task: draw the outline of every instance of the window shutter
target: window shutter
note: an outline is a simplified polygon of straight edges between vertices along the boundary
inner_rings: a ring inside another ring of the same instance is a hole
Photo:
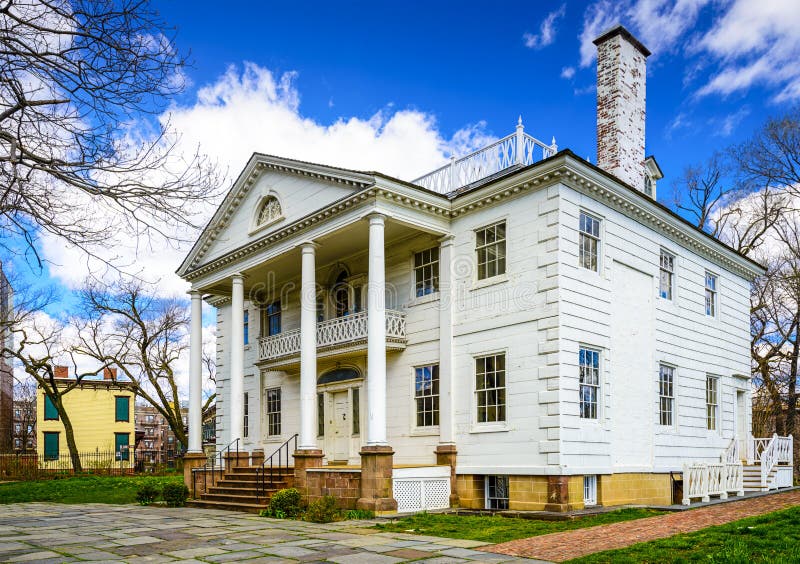
[[[59,434],[55,432],[44,432],[44,456],[45,460],[57,460],[59,455]]]
[[[129,398],[120,396],[115,398],[116,400],[115,409],[115,421],[129,422]]]
[[[44,416],[45,420],[59,420],[59,415],[58,411],[49,396],[45,395],[44,400],[45,412]]]

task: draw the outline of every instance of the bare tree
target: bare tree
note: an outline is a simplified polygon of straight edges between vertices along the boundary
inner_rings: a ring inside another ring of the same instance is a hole
[[[183,423],[176,370],[182,354],[188,347],[188,309],[185,303],[175,300],[161,300],[146,291],[140,281],[118,282],[112,286],[90,285],[81,294],[86,315],[73,321],[77,330],[79,344],[73,348],[73,352],[91,357],[104,365],[116,366],[121,374],[131,381],[136,394],[156,409],[165,419],[178,440],[184,445],[188,444],[186,428]],[[213,397],[207,400],[206,405],[213,401]]]
[[[174,239],[177,228],[194,226],[199,204],[207,199],[217,183],[212,171],[200,154],[182,155],[176,150],[177,136],[159,118],[172,96],[184,87],[182,69],[186,59],[174,49],[173,34],[146,0],[0,0],[0,234],[0,243],[8,250],[36,253],[35,238],[39,231],[51,233],[95,256],[96,248],[107,244],[110,235],[124,227],[137,238],[158,234]],[[143,127],[152,134],[139,134]],[[17,249],[19,240],[28,244]]]
[[[20,427],[19,432],[15,432],[15,436],[20,442],[20,450],[24,453],[29,450],[29,444],[31,444],[36,436],[36,392],[37,390],[36,381],[30,378],[14,379],[14,415],[15,425],[19,423]]]

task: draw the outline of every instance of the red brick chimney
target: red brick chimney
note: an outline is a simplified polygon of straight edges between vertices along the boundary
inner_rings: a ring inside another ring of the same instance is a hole
[[[54,377],[57,378],[65,379],[69,378],[69,370],[67,366],[57,365],[54,368]]]
[[[103,369],[103,376],[104,380],[116,380],[117,370],[117,368],[116,368],[107,367]]]
[[[646,59],[651,53],[622,25],[617,25],[599,36],[594,42],[597,47],[597,162],[598,166],[640,191],[645,191],[645,171]]]

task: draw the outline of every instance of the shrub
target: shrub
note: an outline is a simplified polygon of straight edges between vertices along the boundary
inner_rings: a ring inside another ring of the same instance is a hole
[[[366,520],[375,518],[375,513],[370,510],[357,509],[355,510],[350,510],[345,513],[345,519],[350,520]]]
[[[145,506],[152,504],[156,499],[160,493],[157,488],[152,485],[146,484],[139,489],[136,493],[136,500],[140,505]]]
[[[189,489],[183,484],[168,484],[163,487],[162,496],[168,507],[184,507],[189,494]]]
[[[302,496],[297,488],[280,489],[272,495],[268,509],[265,516],[279,518],[296,518],[302,511]]]
[[[327,495],[309,504],[305,516],[305,520],[317,523],[329,523],[338,520],[341,516],[339,511],[336,507],[336,499],[332,496]]]

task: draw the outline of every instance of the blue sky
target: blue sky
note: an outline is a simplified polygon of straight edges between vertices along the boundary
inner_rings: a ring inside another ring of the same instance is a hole
[[[219,3],[159,1],[155,4],[166,22],[177,28],[177,49],[191,54],[186,76],[189,86],[164,115],[181,135],[183,149],[193,151],[198,145],[228,173],[227,187],[251,153],[257,151],[354,168],[373,169],[410,180],[441,165],[451,153],[470,150],[511,132],[522,114],[527,132],[547,142],[555,135],[559,146],[595,161],[595,67],[591,40],[612,24],[622,22],[654,53],[648,61],[647,152],[656,156],[666,177],[659,186],[659,199],[671,206],[671,184],[686,166],[703,161],[712,151],[746,139],[767,116],[785,111],[800,100],[800,11],[795,0],[597,0],[590,2],[368,2],[250,3],[247,9],[221,9]],[[134,248],[122,239],[103,254],[137,264],[163,295],[183,296],[187,286],[173,274],[189,247],[163,244]],[[30,283],[54,284],[63,290],[63,299],[54,312],[73,302],[68,295],[87,276],[87,258],[46,235],[41,240],[42,253],[52,266]],[[214,201],[202,213],[211,216]]]

